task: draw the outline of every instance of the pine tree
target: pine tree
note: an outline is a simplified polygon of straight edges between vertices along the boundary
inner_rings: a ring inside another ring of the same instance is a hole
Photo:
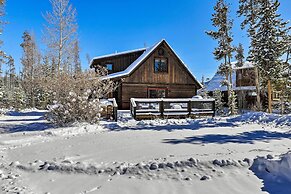
[[[222,100],[222,92],[219,90],[215,90],[213,94],[213,98],[215,99],[215,105],[216,113],[219,115],[223,115],[224,113],[224,104]]]
[[[214,54],[216,60],[223,60],[223,62],[220,66],[219,68],[219,72],[226,77],[226,80],[222,83],[227,84],[229,101],[234,97],[231,96],[232,90],[232,72],[233,72],[231,64],[232,53],[234,49],[232,45],[233,40],[231,31],[233,26],[233,22],[234,21],[229,18],[229,5],[223,0],[218,0],[214,8],[215,12],[212,16],[212,22],[213,26],[217,28],[217,31],[209,31],[206,33],[214,39],[218,41],[218,46],[215,50],[213,54]],[[235,113],[231,111],[235,108],[231,108],[230,106],[231,114]],[[228,104],[232,105],[232,103]]]
[[[244,49],[242,45],[243,44],[239,44],[239,45],[236,49],[236,53],[235,57],[237,61],[235,65],[237,67],[242,67],[244,64]],[[243,109],[243,91],[241,90],[240,89],[237,96],[238,100],[238,105],[240,109]],[[238,78],[238,80],[241,81],[241,78]],[[241,85],[241,84],[242,83],[238,84]]]
[[[235,92],[236,91],[231,91],[230,98],[229,96],[228,106],[230,107],[231,111],[233,114],[237,114],[238,112],[237,104],[236,99],[237,101],[237,96]]]
[[[74,73],[77,74],[81,72],[82,71],[81,67],[81,63],[79,53],[80,53],[79,42],[77,41],[75,41],[74,46],[73,52],[73,56],[74,60],[73,59],[74,65]]]
[[[242,44],[240,43],[238,47],[236,49],[236,53],[235,58],[237,61],[235,65],[238,67],[242,67],[244,64],[244,58],[245,60],[244,53],[244,49]]]
[[[254,34],[253,45],[254,50],[251,59],[258,68],[262,78],[264,78],[264,83],[268,85],[268,110],[270,114],[272,111],[272,88],[271,83],[282,76],[283,70],[283,62],[281,58],[286,50],[286,43],[285,38],[287,35],[288,28],[286,28],[287,22],[283,22],[280,16],[277,12],[280,4],[277,0],[259,0],[260,9],[258,12],[259,18],[254,28],[258,31]]]
[[[22,86],[26,94],[29,106],[31,107],[35,107],[35,93],[37,85],[37,77],[40,76],[36,74],[40,73],[40,71],[36,71],[40,64],[40,59],[41,57],[36,44],[34,37],[29,32],[25,31],[22,37],[24,42],[19,45],[23,48],[23,55],[21,59],[22,67],[23,65],[22,72]]]
[[[257,34],[256,23],[258,22],[259,16],[258,14],[261,8],[259,2],[259,0],[240,0],[239,3],[240,4],[238,12],[239,17],[244,17],[244,19],[242,23],[241,24],[241,28],[244,29],[247,27],[248,37],[250,38],[249,55],[247,58],[247,60],[253,63],[255,62],[252,59],[254,55],[255,51],[254,44],[255,38],[256,32]],[[256,91],[257,94],[256,99],[256,106],[258,111],[261,111],[261,100],[260,96],[261,92],[260,87],[260,74],[259,70],[256,66],[255,69],[256,78],[255,76]]]
[[[16,74],[15,69],[14,60],[12,56],[8,56],[7,66],[8,66],[9,83],[8,88],[11,90],[13,90],[16,84],[15,81],[16,83]]]

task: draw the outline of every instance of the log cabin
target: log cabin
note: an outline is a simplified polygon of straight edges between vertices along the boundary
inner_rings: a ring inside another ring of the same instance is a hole
[[[101,66],[107,68],[108,74],[105,79],[111,79],[118,82],[118,88],[109,96],[115,98],[120,109],[129,109],[130,105],[130,98],[191,98],[197,94],[197,90],[203,86],[200,83],[190,71],[186,65],[167,42],[167,41],[163,39],[151,47],[107,55],[93,58],[89,67],[97,69]]]
[[[240,110],[249,109],[253,109],[255,105],[256,101],[256,95],[255,76],[255,68],[251,63],[247,62],[246,62],[241,66],[236,66],[236,62],[233,62],[232,65],[233,72],[232,73],[232,87],[235,92],[237,95],[238,107]],[[223,100],[227,105],[228,101],[227,86],[222,84],[223,81],[227,79],[222,75],[218,73],[216,73],[213,78],[206,82],[205,82],[204,86],[206,91],[212,96],[213,96],[213,91],[218,90],[222,92]]]

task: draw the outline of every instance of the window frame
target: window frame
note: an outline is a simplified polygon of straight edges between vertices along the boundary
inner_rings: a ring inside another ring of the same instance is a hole
[[[107,62],[109,63],[105,63],[104,67],[105,67],[108,73],[112,73],[113,72],[113,68],[114,64],[112,63]],[[108,69],[108,66],[111,65],[111,70]]]
[[[164,73],[165,74],[169,72],[169,69],[168,58],[164,57],[155,57],[154,60],[154,73],[159,73],[157,74]],[[155,71],[157,70],[156,67],[156,60],[159,60],[160,64],[162,60],[165,60],[166,62],[166,70],[164,71]]]
[[[148,87],[147,92],[148,90],[147,94],[148,92],[148,98],[167,98],[168,96],[168,88],[162,87]],[[164,91],[165,97],[151,97],[151,91],[156,91],[156,92],[160,91]]]

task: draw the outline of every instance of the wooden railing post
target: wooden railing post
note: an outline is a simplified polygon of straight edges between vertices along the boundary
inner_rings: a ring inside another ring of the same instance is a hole
[[[159,103],[160,108],[159,106],[160,109],[161,116],[163,119],[164,115],[164,102],[162,98],[160,102]]]
[[[189,117],[191,117],[192,109],[192,102],[190,99],[188,102],[188,105],[187,105]]]
[[[135,120],[136,118],[136,107],[133,107],[134,115],[133,116]]]
[[[213,117],[215,117],[215,113],[216,111],[215,108],[216,110],[215,103],[215,99],[212,103]]]
[[[117,107],[113,107],[114,115],[114,119],[116,123],[118,120],[118,113],[117,109],[119,109]]]

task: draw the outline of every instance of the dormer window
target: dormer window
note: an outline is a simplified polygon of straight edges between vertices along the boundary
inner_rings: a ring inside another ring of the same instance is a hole
[[[157,73],[167,73],[168,71],[168,60],[165,58],[155,58],[154,65],[154,72]]]

